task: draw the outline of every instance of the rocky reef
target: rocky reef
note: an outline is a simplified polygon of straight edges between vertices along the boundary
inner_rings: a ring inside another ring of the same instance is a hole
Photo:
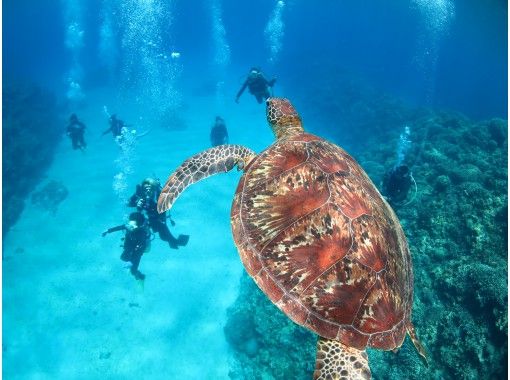
[[[31,203],[53,215],[55,215],[61,202],[62,202],[66,199],[68,195],[68,190],[61,181],[52,180],[45,184],[40,190],[33,193],[31,199]]]
[[[311,131],[318,134],[329,133],[328,137],[340,145],[352,143],[363,137],[362,149],[356,149],[354,155],[378,187],[384,173],[397,163],[402,129],[408,126],[410,145],[402,161],[411,168],[416,184],[409,193],[408,201],[394,207],[409,240],[414,265],[415,289],[413,320],[420,338],[428,351],[429,366],[424,366],[409,339],[397,353],[368,350],[374,379],[505,379],[507,371],[507,209],[507,121],[498,119],[475,122],[458,113],[408,107],[395,100],[371,92],[362,96],[363,91],[342,97],[342,109],[335,111],[335,102],[325,94],[331,88],[321,87],[315,109],[329,129]],[[310,379],[314,366],[316,337],[290,321],[265,297],[248,276],[244,273],[239,297],[229,310],[225,333],[234,353],[235,361],[231,375],[231,379]],[[356,131],[350,140],[345,138],[345,131],[330,129],[339,115],[350,123],[349,129]],[[355,116],[354,107],[365,116]]]
[[[3,150],[2,154],[3,162],[3,186],[2,190],[3,200],[3,235],[7,232],[17,220],[25,205],[25,198],[35,187],[42,178],[53,158],[54,152],[64,130],[63,121],[59,120],[56,99],[48,92],[32,84],[22,83],[4,83],[3,90]]]

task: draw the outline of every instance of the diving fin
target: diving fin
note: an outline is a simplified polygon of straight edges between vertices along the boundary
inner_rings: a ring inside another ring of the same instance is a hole
[[[188,243],[189,239],[189,235],[179,235],[177,239],[177,245],[180,246],[184,246]]]

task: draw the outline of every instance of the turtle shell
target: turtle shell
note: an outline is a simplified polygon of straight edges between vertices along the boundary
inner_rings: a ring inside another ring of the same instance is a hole
[[[292,320],[325,338],[336,339],[349,346],[363,350],[366,346],[382,349],[393,349],[402,345],[410,318],[413,295],[413,278],[411,260],[406,239],[397,217],[358,163],[340,147],[310,134],[303,133],[287,138],[280,139],[249,163],[240,181],[233,202],[231,216],[233,236],[245,268],[265,294]]]

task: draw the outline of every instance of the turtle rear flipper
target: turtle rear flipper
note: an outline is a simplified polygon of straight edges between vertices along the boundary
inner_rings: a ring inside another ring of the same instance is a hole
[[[338,379],[355,380],[366,380],[371,379],[371,372],[368,363],[368,358],[366,352],[361,350],[346,346],[338,341],[319,337],[317,345],[316,368],[313,376],[314,380]]]
[[[188,186],[203,179],[215,174],[230,171],[237,165],[241,168],[245,167],[250,159],[256,155],[256,153],[245,147],[238,145],[221,145],[206,150],[191,157],[182,163],[172,175],[170,176],[162,190],[158,200],[157,210],[160,214],[170,209],[177,198]]]

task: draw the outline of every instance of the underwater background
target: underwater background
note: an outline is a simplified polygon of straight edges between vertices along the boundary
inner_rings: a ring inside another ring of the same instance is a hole
[[[3,273],[2,375],[6,379],[310,379],[314,370],[316,335],[294,324],[265,297],[243,269],[230,231],[230,206],[241,174],[235,171],[210,178],[186,190],[172,209],[172,235],[189,234],[189,243],[175,250],[156,236],[139,264],[147,279],[136,281],[120,258],[123,232],[101,236],[106,229],[127,222],[132,209],[125,204],[146,176],[164,180],[186,158],[211,146],[210,132],[217,115],[225,119],[230,143],[245,145],[259,153],[275,140],[265,118],[265,108],[246,90],[236,105],[235,97],[251,67],[260,67],[268,79],[275,78],[274,95],[289,98],[302,117],[305,129],[347,149],[379,188],[389,170],[405,163],[416,180],[405,201],[393,205],[408,238],[414,266],[413,322],[430,358],[426,367],[407,338],[398,353],[368,350],[373,379],[507,379],[508,225],[507,2],[499,0],[322,0],[166,0],[3,0],[2,197]],[[74,150],[65,131],[73,112],[85,125],[86,150]],[[122,140],[103,134],[113,113],[124,121],[129,132]]]

